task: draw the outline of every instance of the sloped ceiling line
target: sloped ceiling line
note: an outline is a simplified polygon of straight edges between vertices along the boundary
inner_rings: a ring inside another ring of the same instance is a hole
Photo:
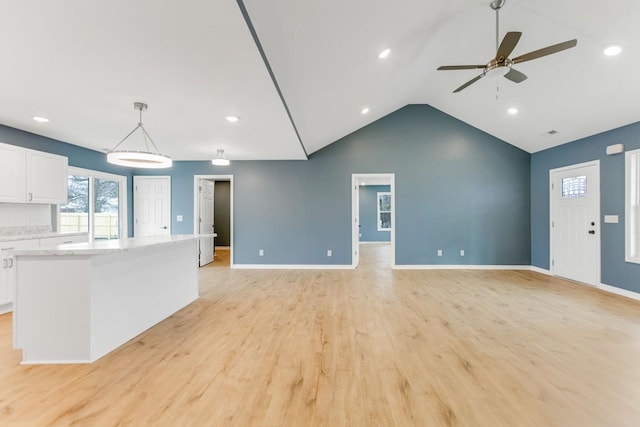
[[[266,68],[273,82],[275,88],[280,98],[293,127],[306,159],[308,159],[308,153],[301,138],[286,101],[283,95],[274,73],[262,46],[256,31],[251,21],[251,19],[245,6],[243,0],[237,0],[238,5],[260,54],[264,62]]]

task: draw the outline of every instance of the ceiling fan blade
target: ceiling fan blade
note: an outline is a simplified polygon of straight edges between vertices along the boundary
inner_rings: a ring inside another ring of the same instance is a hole
[[[454,65],[450,66],[441,66],[436,69],[438,70],[457,70],[478,69],[484,69],[486,65]]]
[[[452,92],[455,93],[456,93],[461,91],[467,87],[474,83],[483,77],[484,77],[484,73],[467,82]]]
[[[511,53],[514,49],[518,42],[522,34],[521,32],[508,32],[503,39],[500,45],[496,54],[496,59],[503,58],[508,58]]]
[[[516,83],[520,83],[528,78],[527,77],[527,76],[523,73],[511,68],[508,73],[504,75],[504,77]]]
[[[513,59],[513,63],[515,64],[535,59],[559,52],[567,49],[575,47],[577,44],[577,39],[567,41],[549,46],[520,56]]]

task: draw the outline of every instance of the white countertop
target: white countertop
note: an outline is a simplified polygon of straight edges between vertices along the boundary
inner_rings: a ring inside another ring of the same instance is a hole
[[[168,235],[141,237],[112,240],[108,240],[80,243],[63,244],[49,248],[21,249],[9,251],[16,256],[32,256],[71,255],[79,256],[102,255],[118,253],[134,250],[138,250],[155,246],[176,244],[176,243],[203,238],[214,237],[214,234],[202,234],[198,235]]]
[[[26,234],[6,235],[0,235],[0,242],[37,239],[47,238],[64,237],[68,237],[82,235],[87,235],[87,232],[68,232],[64,233],[56,232],[45,232],[43,233]]]

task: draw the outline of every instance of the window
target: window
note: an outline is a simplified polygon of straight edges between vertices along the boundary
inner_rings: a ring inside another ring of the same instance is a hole
[[[633,150],[625,153],[625,157],[626,163],[625,167],[626,173],[626,197],[625,228],[626,254],[625,258],[627,262],[640,263],[640,150]]]
[[[391,231],[391,192],[377,192],[377,231]]]
[[[583,175],[579,176],[564,178],[562,180],[562,198],[586,197],[587,193],[587,177]]]
[[[68,203],[59,207],[58,222],[60,232],[89,232],[89,241],[116,239],[127,235],[126,222],[126,177],[88,170],[70,167],[68,181]]]

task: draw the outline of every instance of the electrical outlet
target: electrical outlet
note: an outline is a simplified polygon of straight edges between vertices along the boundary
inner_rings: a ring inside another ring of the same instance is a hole
[[[464,250],[460,250],[460,256],[465,256],[465,251]]]
[[[442,249],[438,249],[437,252],[437,256],[441,257],[443,254],[443,253]]]
[[[327,251],[327,257],[332,257],[332,250],[330,249],[328,250]]]
[[[263,249],[259,249],[259,256],[264,256],[264,251]]]

